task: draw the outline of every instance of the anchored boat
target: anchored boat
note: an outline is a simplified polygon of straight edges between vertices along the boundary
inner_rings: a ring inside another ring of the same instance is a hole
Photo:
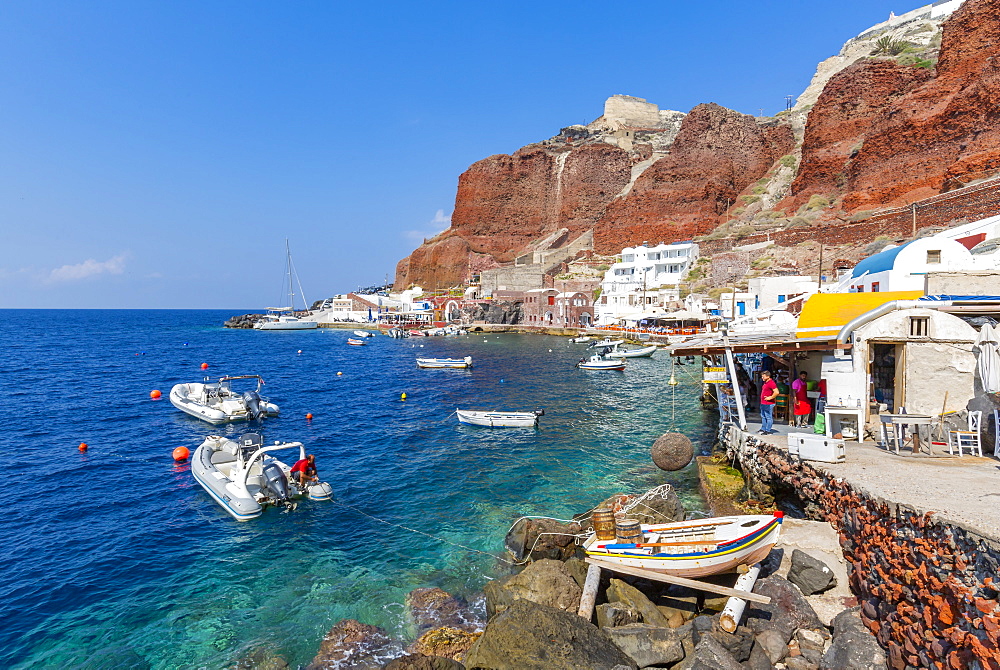
[[[587,554],[604,562],[629,567],[637,567],[681,577],[698,577],[734,571],[739,565],[751,565],[765,558],[778,539],[783,516],[782,512],[775,512],[773,516],[761,515],[742,515],[663,524],[641,525],[641,536],[635,538],[638,542],[620,542],[616,539],[602,540],[593,532],[584,542],[583,547]]]
[[[459,422],[473,425],[495,427],[537,427],[538,417],[544,415],[544,410],[539,410],[528,412],[473,411],[455,409]]]
[[[332,498],[332,488],[327,482],[312,482],[302,488],[290,473],[290,467],[273,455],[276,451],[298,449],[298,461],[306,458],[304,446],[299,442],[277,443],[264,447],[262,436],[249,432],[240,437],[238,442],[219,436],[210,436],[195,450],[191,470],[195,479],[223,509],[237,520],[243,521],[259,517],[267,506],[280,506],[291,510],[296,506],[294,499],[305,496],[312,500],[327,500]]]
[[[356,330],[352,332],[356,337],[361,338],[365,338],[374,337],[376,334],[369,331]]]
[[[348,338],[347,344],[355,346],[364,346],[367,344],[364,340],[352,338]]]
[[[417,368],[439,369],[448,368],[460,369],[472,367],[472,357],[468,356],[463,358],[416,358]]]
[[[624,359],[618,358],[606,358],[600,355],[596,354],[586,359],[581,359],[576,366],[581,369],[592,370],[617,370],[621,371],[625,369],[626,364]]]
[[[638,349],[630,349],[616,348],[610,354],[617,357],[632,358],[644,358],[651,357],[658,349],[658,347],[654,345]]]
[[[170,402],[179,409],[192,416],[215,424],[236,421],[262,419],[267,416],[278,416],[279,407],[260,394],[265,381],[258,375],[223,376],[219,381],[210,383],[206,377],[203,383],[185,383],[174,385],[169,394]],[[245,379],[256,380],[256,388],[244,392],[234,391],[231,385],[233,381]]]

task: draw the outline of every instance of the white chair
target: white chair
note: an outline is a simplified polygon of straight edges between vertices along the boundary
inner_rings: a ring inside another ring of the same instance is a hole
[[[949,431],[948,436],[949,454],[954,454],[953,447],[958,446],[958,454],[961,458],[963,448],[967,447],[973,455],[977,453],[982,458],[981,437],[981,423],[982,411],[970,411],[968,414],[968,430],[963,431],[961,430]]]
[[[894,448],[897,455],[899,454],[899,449],[903,441],[903,426],[897,423],[893,423],[891,417],[886,415],[880,415],[880,426],[882,442],[886,449]]]

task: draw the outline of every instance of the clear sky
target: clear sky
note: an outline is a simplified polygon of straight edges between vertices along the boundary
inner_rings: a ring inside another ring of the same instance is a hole
[[[595,120],[611,94],[638,95],[665,108],[685,111],[702,102],[714,102],[749,114],[774,114],[806,87],[818,62],[836,53],[844,41],[876,23],[919,6],[895,0],[816,0],[576,2],[414,2],[113,0],[2,0],[0,18],[0,307],[163,308],[228,308],[253,312],[280,301],[286,236],[308,299],[313,300],[383,281],[421,240],[445,228],[453,207],[458,176],[474,161],[556,135],[561,127]]]

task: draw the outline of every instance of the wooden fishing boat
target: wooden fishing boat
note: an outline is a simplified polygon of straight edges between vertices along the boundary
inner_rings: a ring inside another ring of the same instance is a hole
[[[463,358],[417,358],[416,363],[418,368],[436,369],[443,369],[448,368],[457,369],[468,368],[472,367],[472,357],[468,356]]]
[[[459,422],[473,425],[493,427],[532,427],[537,426],[539,416],[544,415],[544,410],[539,410],[527,412],[476,411],[455,409]]]
[[[349,338],[346,342],[350,345],[357,346],[365,346],[366,342],[362,340],[353,338]]]
[[[626,567],[636,567],[680,577],[698,577],[734,571],[739,565],[751,565],[764,559],[773,547],[779,536],[783,513],[775,512],[773,516],[763,515],[747,515],[713,518],[665,524],[641,525],[642,541],[637,543],[621,543],[614,540],[599,540],[594,533],[586,539],[583,546],[588,555],[601,561]]]

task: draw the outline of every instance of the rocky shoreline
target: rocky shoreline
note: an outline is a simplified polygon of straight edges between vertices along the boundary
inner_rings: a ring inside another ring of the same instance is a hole
[[[885,668],[886,655],[863,623],[855,601],[839,598],[836,610],[825,607],[819,615],[809,600],[837,586],[834,570],[807,552],[776,547],[764,562],[753,592],[771,597],[771,605],[749,604],[742,624],[731,634],[721,627],[721,612],[728,598],[661,583],[603,572],[593,618],[588,621],[577,614],[588,568],[572,535],[590,527],[590,511],[570,523],[533,519],[508,536],[508,549],[530,561],[513,573],[486,583],[482,602],[466,603],[437,588],[419,588],[408,595],[405,607],[414,639],[397,640],[382,629],[353,620],[339,621],[327,634],[309,670],[551,670],[669,668],[692,670],[702,668],[819,670]],[[685,519],[685,511],[673,492],[633,518],[659,522]],[[621,507],[636,498],[622,494],[602,503]],[[734,576],[721,574],[714,580],[731,587]]]

